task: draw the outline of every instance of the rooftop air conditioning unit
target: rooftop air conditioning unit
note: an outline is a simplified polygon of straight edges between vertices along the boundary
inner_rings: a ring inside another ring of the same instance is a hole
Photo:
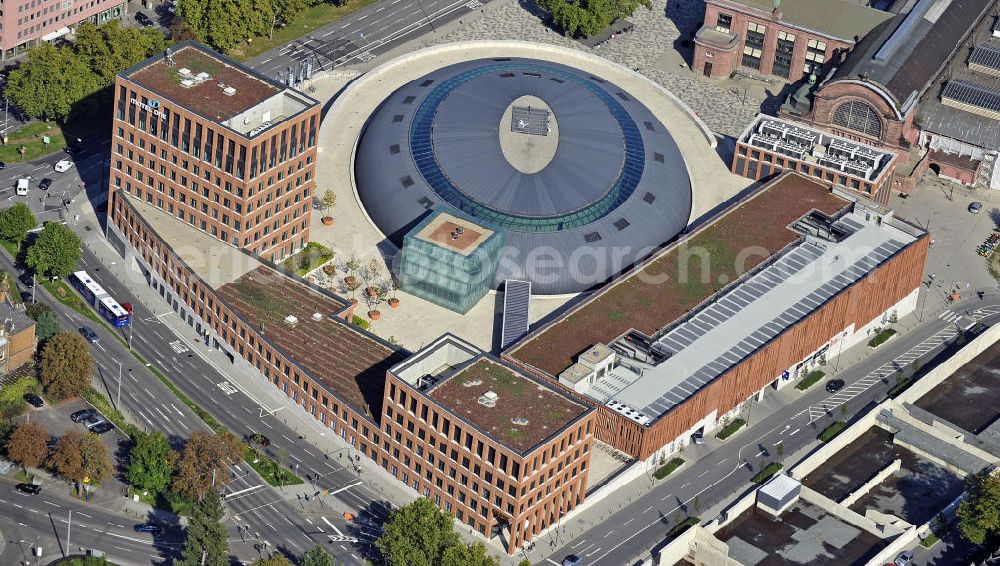
[[[317,312],[312,315],[312,320],[317,321],[319,321],[323,319],[323,315],[321,313]]]
[[[204,81],[209,79],[212,77],[206,72],[201,72],[197,74],[198,81],[199,80]]]
[[[186,88],[190,88],[194,86],[196,82],[190,79],[184,79],[182,80],[181,81],[181,85]]]
[[[180,68],[179,70],[178,68],[178,73],[182,76],[186,77],[192,75],[192,72],[187,68]]]
[[[478,403],[484,406],[491,408],[495,406],[498,399],[498,394],[492,391],[488,391],[483,393],[478,400]]]
[[[223,92],[228,96],[234,96],[237,92],[235,88],[231,86],[229,86],[225,88],[224,87]]]
[[[520,426],[525,426],[529,424],[529,420],[526,418],[519,416],[518,417],[512,418],[511,421],[512,424]]]
[[[289,315],[284,318],[284,322],[285,322],[290,325],[294,325],[298,323],[298,318],[293,315]]]

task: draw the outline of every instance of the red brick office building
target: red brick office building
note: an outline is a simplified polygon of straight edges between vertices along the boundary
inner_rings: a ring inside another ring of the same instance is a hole
[[[277,262],[308,243],[310,203],[315,191],[315,166],[317,137],[320,125],[320,107],[316,100],[273,81],[194,42],[186,41],[119,74],[115,86],[115,112],[110,181],[113,187],[153,205],[225,243]]]
[[[692,70],[710,77],[726,77],[738,70],[757,75],[770,76],[793,82],[812,74],[821,75],[833,65],[863,37],[893,15],[846,0],[783,0],[776,9],[772,0],[706,0],[704,24],[696,34]]]

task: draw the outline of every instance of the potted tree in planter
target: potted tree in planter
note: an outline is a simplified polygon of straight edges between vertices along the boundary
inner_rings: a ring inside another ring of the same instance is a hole
[[[325,214],[321,219],[322,223],[327,226],[331,226],[333,223],[333,219],[330,215],[330,210],[336,205],[337,195],[333,191],[328,189],[324,193],[321,199],[321,205]]]
[[[381,314],[377,307],[385,300],[386,294],[384,287],[375,287],[376,291],[375,296],[368,299],[370,309],[367,314],[372,321],[379,321]]]
[[[398,283],[395,278],[390,275],[388,286],[389,297],[387,302],[392,309],[398,308],[400,302],[398,297],[396,296],[396,292],[398,289]]]
[[[353,253],[345,262],[344,267],[348,274],[344,279],[345,286],[350,290],[352,287],[356,289],[358,284],[356,274],[361,265],[360,259]]]
[[[373,257],[364,273],[365,278],[368,284],[366,288],[366,293],[369,299],[373,299],[377,298],[380,292],[379,286],[377,284],[382,272],[381,262],[376,258]]]

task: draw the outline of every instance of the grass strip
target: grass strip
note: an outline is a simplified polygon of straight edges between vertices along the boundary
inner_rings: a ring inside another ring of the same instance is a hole
[[[681,458],[673,458],[672,460],[657,469],[652,475],[657,479],[663,479],[669,475],[682,465],[684,464],[684,460]]]
[[[925,548],[929,548],[935,545],[939,541],[939,537],[932,533],[925,538],[920,539],[920,545]]]
[[[724,426],[720,432],[715,435],[717,439],[724,440],[733,435],[746,424],[745,419],[737,418]]]
[[[670,541],[678,537],[691,527],[699,523],[701,519],[698,517],[689,517],[682,522],[675,525],[667,534],[664,541]]]
[[[299,485],[305,482],[304,480],[272,459],[263,456],[255,449],[251,447],[247,447],[244,457],[245,461],[266,481],[271,485],[280,487],[282,486]]]
[[[783,465],[781,463],[771,462],[756,475],[752,479],[753,482],[759,484],[763,484],[783,469]]]
[[[796,389],[804,391],[822,379],[827,374],[819,369],[814,371],[810,372],[796,385]]]
[[[868,345],[873,348],[877,347],[887,341],[893,336],[897,333],[895,329],[888,328],[881,331],[874,337],[869,341]]]
[[[827,442],[831,440],[841,433],[846,427],[846,423],[843,421],[836,421],[824,429],[817,437],[821,442]]]
[[[320,28],[340,19],[353,12],[373,3],[379,0],[351,0],[344,6],[337,6],[330,2],[324,2],[318,5],[306,8],[296,19],[286,26],[274,30],[273,37],[269,38],[264,36],[253,38],[252,42],[230,51],[229,55],[238,60],[243,61],[257,56],[269,50],[283,46]],[[363,45],[365,41],[362,35],[355,41]]]
[[[915,381],[914,377],[910,376],[902,379],[897,382],[887,393],[890,398],[895,398],[901,394],[911,386]]]

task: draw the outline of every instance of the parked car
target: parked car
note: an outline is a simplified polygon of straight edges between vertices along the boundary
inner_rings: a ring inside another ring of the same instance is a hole
[[[52,179],[48,178],[44,178],[40,180],[39,185],[39,189],[42,190],[47,190],[51,187]]]
[[[106,420],[98,414],[93,414],[86,417],[82,418],[79,422],[89,429],[94,426],[98,425],[100,423]]]
[[[84,325],[79,330],[82,336],[90,342],[93,343],[97,343],[101,338],[88,326]]]
[[[15,194],[19,196],[23,196],[28,194],[29,190],[29,180],[26,178],[20,178],[16,180],[15,190]]]
[[[16,489],[21,492],[26,494],[33,495],[38,495],[41,490],[41,486],[34,484],[22,483],[16,484]]]
[[[973,214],[977,214],[983,209],[983,205],[980,201],[976,201],[971,203],[968,207],[968,211]]]
[[[697,445],[701,445],[705,443],[703,431],[697,431],[691,434],[691,438],[693,443]]]
[[[79,423],[86,419],[91,418],[96,418],[98,415],[97,411],[93,409],[82,409],[71,414],[71,420],[76,423]]]
[[[895,559],[894,564],[896,566],[910,566],[912,563],[915,554],[911,551],[904,551]]]
[[[826,385],[826,391],[832,393],[836,392],[842,389],[845,384],[844,380],[840,379],[835,379],[827,382]]]
[[[4,170],[6,167],[6,166],[5,162],[0,161],[0,170]]]
[[[58,437],[54,435],[50,435],[50,437],[48,441],[47,442],[47,447],[49,451],[53,451],[58,443],[59,437]]]
[[[158,525],[150,523],[145,523],[143,524],[136,524],[133,528],[135,532],[140,533],[150,533],[156,535],[163,533],[163,528]]]
[[[110,423],[106,421],[103,421],[89,428],[90,432],[96,434],[103,434],[112,430],[113,430],[114,426]]]
[[[43,407],[44,403],[43,399],[39,396],[35,394],[31,393],[26,393],[23,397],[26,402],[32,406],[38,408]]]
[[[135,19],[138,23],[144,27],[153,27],[154,23],[151,18],[148,17],[145,13],[141,12],[137,12],[135,15]]]
[[[582,558],[576,555],[567,555],[562,562],[562,566],[579,566],[582,562]]]

